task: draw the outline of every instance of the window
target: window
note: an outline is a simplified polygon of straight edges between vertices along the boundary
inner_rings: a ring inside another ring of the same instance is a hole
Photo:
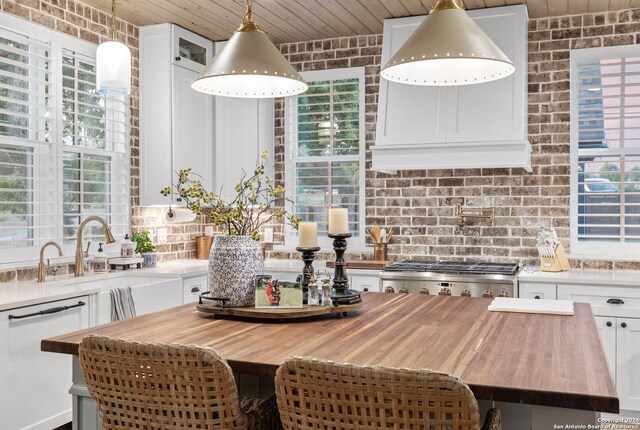
[[[364,152],[365,148],[364,117],[364,68],[349,68],[301,73],[309,85],[309,90],[304,94],[286,99],[285,112],[287,156],[285,172],[288,195],[294,202],[296,211],[303,220],[318,223],[319,245],[329,249],[331,241],[326,236],[328,229],[328,210],[335,207],[348,208],[349,230],[353,236],[349,244],[350,249],[364,248]],[[286,244],[292,246],[297,244],[296,230],[287,229]]]
[[[129,107],[126,97],[107,97],[97,94],[95,82],[95,45],[88,43],[5,14],[0,14],[0,263],[35,259],[41,245],[52,239],[62,244],[66,255],[72,255],[77,227],[83,217],[96,214],[105,218],[115,234],[123,234],[129,226]],[[103,237],[101,226],[88,227],[85,236],[97,240]]]
[[[636,255],[640,247],[640,47],[625,46],[576,50],[571,53],[571,253],[602,256],[604,252],[622,257]]]

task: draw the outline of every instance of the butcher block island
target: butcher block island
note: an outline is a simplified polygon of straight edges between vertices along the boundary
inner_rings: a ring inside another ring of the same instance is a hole
[[[83,337],[91,333],[135,341],[193,344],[215,348],[238,374],[272,377],[282,360],[294,354],[357,364],[433,369],[455,374],[467,382],[484,408],[495,400],[505,416],[505,428],[547,429],[557,425],[598,423],[599,412],[618,412],[619,404],[589,304],[575,303],[573,316],[499,312],[491,312],[486,309],[493,299],[381,293],[363,293],[363,308],[344,317],[331,316],[291,322],[218,319],[199,314],[191,304],[42,340],[42,351],[74,355],[74,408],[80,408],[87,399],[82,397],[83,383],[77,360],[78,346]],[[74,411],[74,418],[86,423],[86,410]]]

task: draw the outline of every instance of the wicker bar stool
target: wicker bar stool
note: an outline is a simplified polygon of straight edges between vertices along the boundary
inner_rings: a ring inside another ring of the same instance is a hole
[[[478,404],[472,392],[464,382],[455,376],[433,371],[361,366],[319,360],[307,357],[293,357],[286,360],[277,370],[275,382],[278,406],[284,430],[313,429],[410,429],[455,430],[480,429]],[[501,418],[499,409],[490,409],[482,430],[501,430]]]
[[[84,338],[79,347],[80,362],[89,392],[96,401],[106,430],[157,429],[280,429],[275,396],[265,401],[239,397],[231,369],[225,360],[212,349],[195,346],[141,343],[91,335]]]

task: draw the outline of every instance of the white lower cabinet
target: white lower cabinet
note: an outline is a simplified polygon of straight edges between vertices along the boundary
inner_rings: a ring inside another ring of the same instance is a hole
[[[197,302],[199,299],[199,295],[203,292],[209,290],[207,280],[207,275],[196,276],[198,277],[187,278],[183,279],[183,304]]]
[[[571,300],[575,302],[585,302],[591,305],[612,376],[615,382],[620,402],[620,409],[628,411],[640,411],[640,288],[607,286],[557,284],[558,299]]]
[[[66,354],[49,353],[40,351],[40,340],[89,327],[89,300],[88,295],[74,298],[33,305],[0,312],[0,416],[2,429],[11,429],[50,430],[70,421],[72,416],[72,398],[69,392],[69,382],[71,378],[72,357]]]
[[[620,399],[620,409],[625,410],[640,410],[640,318],[620,318],[608,316],[596,316],[596,321],[603,345]]]

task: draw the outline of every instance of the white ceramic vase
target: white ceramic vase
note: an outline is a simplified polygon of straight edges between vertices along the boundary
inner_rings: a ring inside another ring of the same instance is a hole
[[[222,236],[215,236],[209,256],[208,273],[208,282],[212,297],[222,297],[230,299],[224,306],[238,307],[243,306],[253,306],[255,302],[255,279],[257,275],[262,274],[264,267],[264,262],[261,248],[259,243],[248,236]]]

